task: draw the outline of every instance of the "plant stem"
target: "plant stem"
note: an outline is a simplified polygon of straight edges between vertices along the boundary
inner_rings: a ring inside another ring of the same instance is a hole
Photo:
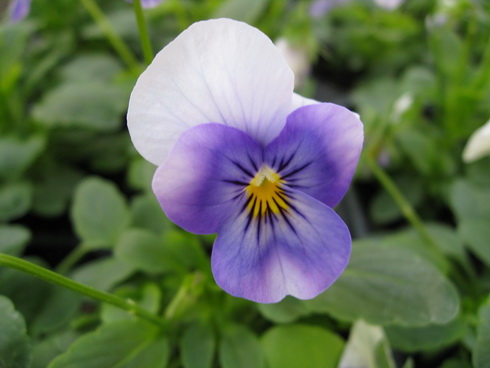
[[[398,205],[403,215],[420,235],[437,253],[441,253],[441,252],[437,243],[428,231],[419,217],[413,208],[394,182],[383,170],[371,155],[367,154],[365,158],[368,165],[378,180]]]
[[[151,41],[149,36],[147,24],[145,20],[141,2],[141,0],[133,0],[133,7],[138,27],[140,39],[141,44],[145,61],[148,66],[153,59],[154,56],[152,48]]]
[[[125,43],[122,39],[117,33],[102,11],[94,0],[81,0],[82,3],[103,32],[112,46],[126,64],[131,69],[137,70],[139,67],[138,61],[130,49]]]
[[[129,299],[124,299],[112,294],[100,291],[96,289],[70,279],[57,273],[44,268],[19,258],[4,254],[0,254],[0,266],[4,266],[13,268],[49,282],[63,287],[101,302],[112,305],[127,311],[127,312],[145,320],[162,328],[166,328],[169,324],[162,319],[142,308],[133,301]]]
[[[80,244],[69,253],[58,265],[55,270],[57,273],[61,274],[65,274],[90,250],[82,245],[84,244]]]

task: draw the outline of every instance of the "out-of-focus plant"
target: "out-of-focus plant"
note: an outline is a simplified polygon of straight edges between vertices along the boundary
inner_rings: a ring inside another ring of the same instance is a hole
[[[490,117],[490,4],[474,0],[407,0],[388,10],[372,0],[329,1],[251,0],[166,0],[144,10],[145,1],[33,0],[29,16],[10,18],[29,2],[18,0],[3,8],[0,38],[0,367],[75,367],[268,367],[272,368],[347,367],[361,363],[371,367],[488,367],[490,322],[490,156],[472,160],[470,152],[485,152],[482,123]],[[264,31],[273,41],[282,38],[304,51],[311,71],[300,91],[311,98],[343,104],[360,114],[365,126],[364,153],[351,190],[338,208],[355,237],[348,266],[336,283],[316,298],[306,301],[288,297],[276,304],[258,304],[228,295],[218,288],[211,272],[210,257],[214,235],[197,236],[178,229],[165,217],[149,185],[155,169],[132,148],[125,119],[131,89],[156,50],[160,50],[195,21],[224,17],[244,21]]]

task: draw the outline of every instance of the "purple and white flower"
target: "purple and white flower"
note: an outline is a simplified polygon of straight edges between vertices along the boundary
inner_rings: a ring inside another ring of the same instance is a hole
[[[363,126],[357,115],[342,106],[309,100],[293,93],[294,77],[283,57],[268,37],[250,25],[227,19],[196,22],[162,50],[138,80],[131,96],[128,114],[128,127],[135,147],[148,160],[158,166],[153,181],[153,189],[164,211],[173,222],[190,232],[201,234],[218,233],[212,252],[212,269],[216,282],[230,294],[263,303],[277,302],[288,294],[303,299],[313,298],[331,285],[346,267],[350,256],[351,238],[347,227],[333,209],[345,194],[355,171],[363,141]]]

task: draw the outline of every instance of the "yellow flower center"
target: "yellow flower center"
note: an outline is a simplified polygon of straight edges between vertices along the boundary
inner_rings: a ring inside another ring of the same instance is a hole
[[[275,214],[288,209],[288,205],[285,200],[286,196],[281,188],[282,179],[275,171],[266,165],[264,165],[250,182],[245,190],[248,195],[248,203],[247,207],[251,215],[255,218],[263,216],[269,211]]]

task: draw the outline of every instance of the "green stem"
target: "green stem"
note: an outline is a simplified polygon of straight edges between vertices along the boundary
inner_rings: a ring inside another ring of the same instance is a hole
[[[419,217],[413,208],[394,182],[382,169],[371,155],[367,154],[366,157],[366,162],[378,180],[398,205],[403,215],[410,223],[419,234],[437,253],[441,253],[436,241],[428,231]]]
[[[99,26],[115,50],[130,69],[138,70],[139,66],[138,61],[130,49],[125,43],[122,39],[117,33],[102,11],[94,0],[80,0],[90,14],[94,20]]]
[[[136,18],[137,23],[139,32],[140,40],[146,64],[149,65],[153,59],[154,55],[151,44],[151,41],[149,36],[147,24],[145,20],[143,11],[141,3],[141,0],[133,0],[133,7]]]
[[[167,322],[142,308],[133,301],[129,299],[124,299],[112,294],[104,292],[98,290],[70,279],[57,273],[44,268],[19,258],[0,253],[0,266],[4,266],[13,268],[49,282],[68,289],[96,300],[118,307],[151,323],[164,328],[168,326]]]
[[[88,253],[89,249],[85,247],[81,244],[82,245],[79,245],[68,254],[58,265],[55,270],[57,273],[62,274],[66,274],[84,255]]]

